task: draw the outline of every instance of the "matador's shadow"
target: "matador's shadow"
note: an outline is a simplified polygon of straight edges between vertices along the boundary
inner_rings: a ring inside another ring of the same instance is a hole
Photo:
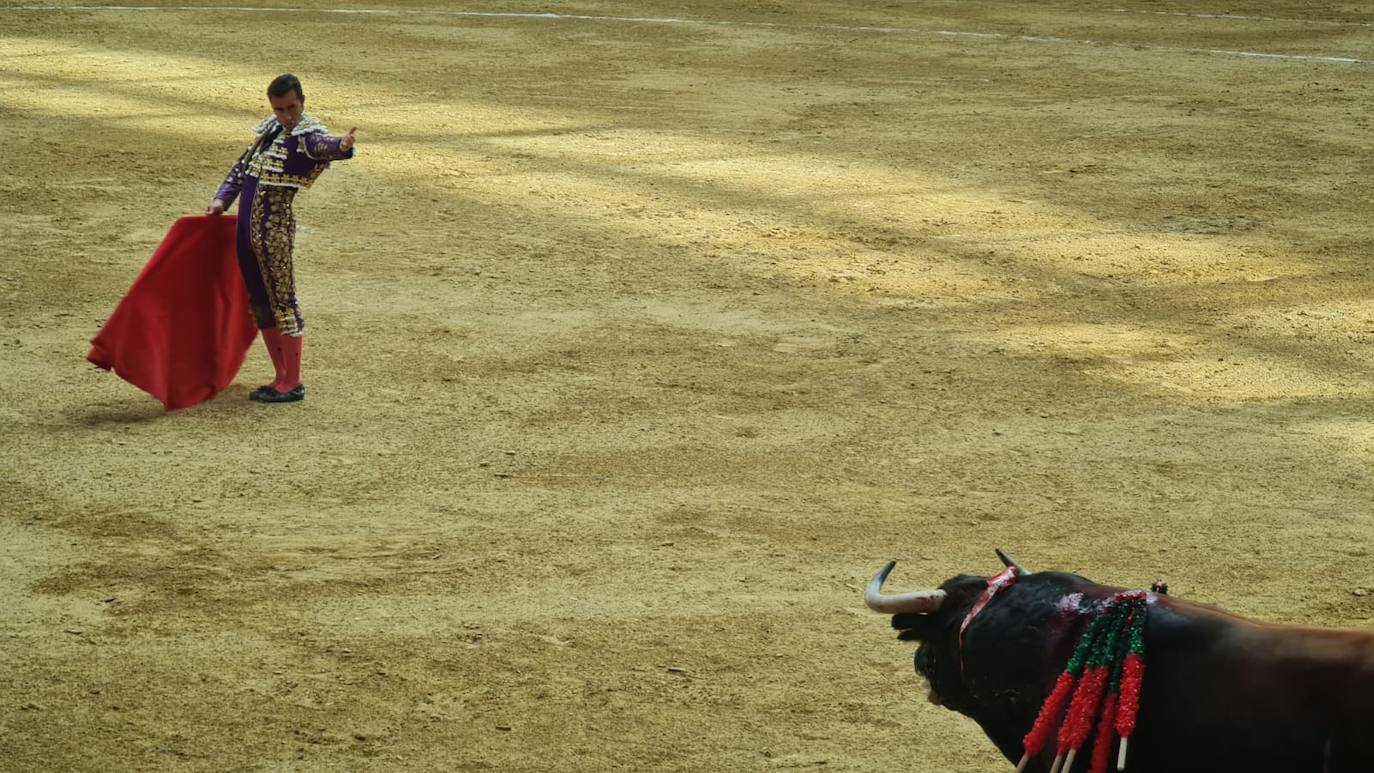
[[[100,403],[73,407],[64,412],[67,419],[71,424],[86,426],[149,424],[158,420],[218,413],[234,413],[261,408],[248,399],[250,390],[248,386],[234,383],[207,401],[174,411],[166,411],[157,400],[148,395],[134,396],[125,399],[104,401]]]

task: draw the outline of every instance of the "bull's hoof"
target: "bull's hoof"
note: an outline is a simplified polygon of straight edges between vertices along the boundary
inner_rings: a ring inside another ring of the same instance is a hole
[[[278,391],[270,385],[258,388],[248,396],[250,400],[267,403],[289,403],[303,400],[305,396],[305,388],[302,384],[289,391]]]

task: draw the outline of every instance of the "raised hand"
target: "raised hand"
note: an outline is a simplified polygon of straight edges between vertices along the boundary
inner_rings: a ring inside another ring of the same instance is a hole
[[[353,148],[355,141],[355,134],[357,130],[357,126],[354,126],[341,138],[339,146],[340,150],[346,152]]]

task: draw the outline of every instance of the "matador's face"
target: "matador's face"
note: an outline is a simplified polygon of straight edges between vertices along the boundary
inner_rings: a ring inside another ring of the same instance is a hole
[[[269,102],[276,118],[286,131],[290,132],[300,120],[303,112],[303,101],[301,96],[293,89],[285,95],[280,97],[269,96]]]

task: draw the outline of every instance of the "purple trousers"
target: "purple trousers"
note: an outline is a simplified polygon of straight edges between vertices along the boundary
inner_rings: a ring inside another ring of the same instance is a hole
[[[296,225],[292,208],[296,188],[272,186],[259,186],[257,178],[249,176],[244,179],[239,201],[239,215],[237,223],[237,255],[239,267],[247,290],[255,323],[262,329],[276,328],[282,335],[301,335],[304,323],[296,298],[292,252]]]

